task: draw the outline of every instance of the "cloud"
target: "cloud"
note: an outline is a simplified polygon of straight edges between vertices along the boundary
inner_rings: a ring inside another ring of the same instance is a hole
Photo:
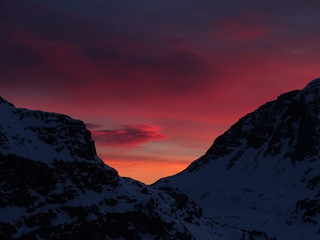
[[[102,124],[92,123],[85,123],[86,127],[89,129],[94,130],[92,129],[97,129],[103,127],[103,125]]]
[[[179,41],[172,41],[168,39],[178,39],[171,35],[151,31],[151,25],[137,33],[130,29],[118,26],[118,21],[105,21],[72,14],[37,3],[32,4],[27,1],[21,6],[15,3],[4,12],[2,34],[0,40],[1,45],[5,46],[0,57],[0,72],[5,80],[0,83],[0,87],[15,88],[20,87],[26,89],[30,86],[36,91],[46,91],[58,88],[61,94],[81,101],[84,93],[111,101],[121,97],[120,101],[132,101],[147,97],[158,98],[168,95],[174,97],[199,92],[221,76],[220,70],[207,57],[187,47],[192,44],[192,40],[180,36]]]
[[[143,0],[126,7],[113,1],[100,1],[103,8],[87,0],[80,1],[86,3],[73,8],[75,1],[66,3],[62,1],[36,1],[26,0],[21,2],[12,1],[7,3],[7,10],[0,10],[2,30],[0,36],[1,49],[0,60],[1,90],[6,93],[8,98],[12,95],[26,96],[24,100],[40,103],[56,102],[58,111],[65,106],[67,114],[72,111],[86,112],[99,111],[109,115],[114,114],[165,117],[198,118],[203,114],[211,114],[211,106],[223,101],[228,101],[227,93],[217,101],[222,92],[220,86],[229,85],[228,91],[234,88],[241,92],[245,82],[255,82],[259,85],[272,77],[274,82],[282,81],[279,75],[282,71],[290,78],[297,75],[296,79],[305,79],[292,72],[299,68],[306,72],[311,72],[310,67],[317,64],[318,43],[319,33],[310,30],[311,23],[304,29],[298,25],[290,26],[293,16],[306,17],[305,13],[293,14],[297,11],[288,11],[282,16],[278,8],[272,12],[274,2],[248,5],[248,1],[210,1],[197,2],[193,0],[168,2],[159,1],[151,4]],[[93,15],[86,15],[87,9],[80,6],[88,5]],[[301,34],[302,29],[314,34]],[[95,15],[96,11],[109,13]],[[41,100],[34,98],[42,93]],[[190,29],[190,21],[196,26]],[[302,54],[292,56],[291,52]],[[188,114],[191,108],[194,114]],[[310,58],[310,63],[305,61]]]
[[[209,146],[215,136],[244,114],[283,92],[302,87],[307,81],[317,77],[319,70],[319,0],[288,0],[273,1],[233,0],[220,1],[169,0],[123,0],[119,1],[109,0],[77,0],[63,1],[24,0],[20,1],[0,1],[0,83],[1,95],[18,106],[65,113],[88,122],[87,127],[91,130],[97,145],[110,154],[111,149],[126,153],[125,160],[133,152],[150,153],[146,158],[136,157],[141,160],[141,166],[154,155],[162,159],[164,154],[187,145]],[[156,122],[164,128],[170,139],[152,144],[146,144],[141,148],[133,148],[145,143],[166,138],[157,127],[142,125],[128,125],[114,129],[106,129],[105,125],[123,124],[130,122]],[[166,158],[175,160],[179,154],[185,160],[187,149]],[[93,123],[103,122],[104,126]]]
[[[213,36],[215,39],[224,41],[229,42],[251,42],[257,40],[259,40],[265,37],[270,33],[270,28],[266,25],[259,25],[256,23],[248,23],[238,21],[240,20],[232,19],[228,19],[226,20],[220,21],[218,24],[218,28],[219,29],[214,32]]]
[[[91,130],[94,139],[97,144],[101,146],[112,146],[131,147],[136,146],[149,141],[154,141],[163,139],[168,137],[158,132],[160,128],[156,126],[144,125],[133,124],[131,125],[124,125],[122,129],[102,130]]]

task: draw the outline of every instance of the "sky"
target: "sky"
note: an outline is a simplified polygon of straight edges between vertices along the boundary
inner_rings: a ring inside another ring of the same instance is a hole
[[[302,88],[310,81],[320,76],[320,1],[312,0],[144,0],[0,0],[0,96],[19,107],[62,113],[85,122],[95,141],[98,154],[104,162],[118,171],[120,175],[133,178],[149,184],[160,178],[174,174],[182,170],[206,152],[216,137],[224,132],[241,117],[284,92]]]

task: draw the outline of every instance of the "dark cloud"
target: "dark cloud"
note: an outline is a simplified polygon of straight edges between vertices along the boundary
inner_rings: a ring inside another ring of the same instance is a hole
[[[42,90],[50,88],[58,88],[64,91],[88,89],[88,85],[98,84],[101,94],[108,90],[110,96],[122,96],[128,94],[135,99],[143,94],[151,94],[157,98],[166,94],[180,95],[200,89],[207,85],[208,79],[203,77],[212,74],[216,76],[220,74],[218,68],[214,66],[202,55],[187,48],[182,48],[181,42],[191,42],[182,38],[177,42],[175,37],[165,36],[158,32],[153,32],[151,24],[137,32],[129,26],[121,26],[122,16],[116,18],[120,21],[92,18],[74,13],[68,15],[65,9],[55,7],[34,1],[22,1],[22,3],[12,2],[4,12],[3,33],[0,38],[1,45],[5,46],[1,52],[0,58],[1,74],[8,81],[0,84],[14,87],[35,84],[35,88]],[[140,8],[136,7],[132,14]],[[128,8],[125,12],[132,11]]]
[[[313,43],[319,40],[317,23],[320,15],[308,6],[301,10],[298,5],[311,6],[316,5],[315,1],[286,0],[257,2],[252,0],[202,1],[191,0],[157,1],[139,0],[135,1],[121,0],[117,1],[99,0],[93,2],[88,0],[74,1],[24,0],[22,1],[7,1],[4,8],[0,10],[1,36],[0,73],[4,80],[0,82],[0,86],[13,89],[30,87],[37,91],[48,91],[49,96],[56,89],[61,94],[80,102],[97,101],[103,104],[113,102],[140,105],[144,102],[178,100],[184,102],[198,94],[214,95],[213,91],[221,84],[235,75],[241,79],[241,72],[259,70],[259,64],[266,66],[279,64],[269,59],[279,59],[283,62],[287,60],[291,52],[304,52],[308,46],[316,46]],[[320,49],[316,48],[311,50],[313,55]]]
[[[85,123],[85,124],[87,128],[92,130],[101,128],[104,126],[102,124],[92,123]]]
[[[142,125],[124,125],[122,129],[102,130],[91,130],[94,139],[97,144],[101,146],[115,146],[130,147],[142,144],[149,141],[160,140],[166,138],[166,136],[158,132],[160,128],[156,126]]]

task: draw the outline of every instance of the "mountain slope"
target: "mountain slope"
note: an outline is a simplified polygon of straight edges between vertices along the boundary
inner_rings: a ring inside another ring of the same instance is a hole
[[[210,239],[208,233],[212,232],[213,236],[217,227],[207,222],[202,216],[202,210],[186,196],[173,188],[154,189],[134,180],[120,177],[116,171],[106,165],[97,157],[94,145],[90,133],[82,122],[64,115],[16,108],[0,97],[0,239],[43,239],[47,240],[118,239]]]
[[[203,208],[205,215],[210,217],[213,221],[232,226],[237,229],[244,229],[242,239],[263,239],[267,235],[280,240],[288,240],[315,239],[320,233],[320,79],[316,79],[308,84],[304,89],[290,92],[279,96],[277,100],[267,103],[241,119],[226,132],[217,138],[206,154],[194,162],[185,170],[177,175],[160,180],[154,185],[176,187],[192,198]]]

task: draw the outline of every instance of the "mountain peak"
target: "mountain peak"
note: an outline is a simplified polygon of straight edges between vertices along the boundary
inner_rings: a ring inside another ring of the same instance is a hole
[[[245,229],[249,224],[252,228],[275,238],[247,238],[245,233],[242,239],[290,239],[294,240],[311,239],[320,234],[318,226],[320,221],[320,202],[319,198],[320,182],[320,116],[319,112],[320,104],[320,77],[310,82],[305,88],[282,94],[275,100],[267,103],[242,118],[222,135],[217,138],[206,154],[194,162],[184,171],[174,176],[157,181],[156,186],[165,186],[176,187],[193,198],[204,210],[209,217],[221,220],[234,226]],[[281,223],[281,231],[278,230]],[[230,216],[234,216],[233,220]]]
[[[140,239],[192,240],[199,239],[197,235],[204,232],[211,233],[213,229],[202,216],[202,210],[187,196],[172,188],[154,189],[134,180],[120,177],[116,170],[104,164],[96,154],[95,147],[90,132],[82,121],[73,119],[62,114],[16,108],[1,97],[0,102],[0,229],[0,239],[43,239],[57,240],[68,239],[73,240]],[[229,231],[221,230],[229,235]]]
[[[304,89],[303,90],[309,89],[320,88],[320,78],[317,78],[308,83]]]
[[[9,105],[13,107],[14,107],[14,105],[6,100],[0,96],[0,105],[4,104]]]
[[[317,78],[306,85],[306,87],[301,90],[298,96],[298,98],[302,100],[306,103],[308,104],[313,103],[317,105],[317,107],[320,103],[320,78]]]
[[[31,159],[47,163],[62,159],[65,161],[95,161],[96,150],[90,132],[86,128],[83,122],[79,120],[75,120],[65,115],[61,114],[29,110],[22,108],[17,108],[11,103],[0,97],[0,111],[1,115],[0,124],[0,152],[6,155],[14,154],[14,155]]]

